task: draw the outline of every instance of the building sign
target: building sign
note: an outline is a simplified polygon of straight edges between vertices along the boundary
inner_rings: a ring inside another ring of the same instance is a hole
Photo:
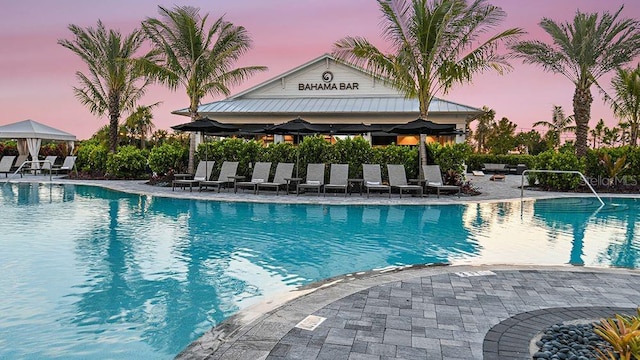
[[[359,90],[359,83],[355,82],[338,82],[340,83],[333,82],[334,76],[331,71],[325,71],[322,75],[322,82],[314,83],[298,83],[298,90],[301,91],[312,90],[310,91],[321,90]]]

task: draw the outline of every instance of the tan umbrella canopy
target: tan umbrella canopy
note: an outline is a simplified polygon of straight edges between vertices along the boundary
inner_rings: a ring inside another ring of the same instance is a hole
[[[30,154],[33,159],[37,161],[42,139],[51,140],[66,141],[72,152],[76,140],[76,136],[71,134],[40,123],[33,120],[25,120],[14,123],[0,126],[0,139],[16,139],[18,142],[18,152],[22,155]],[[38,164],[34,164],[36,168]]]

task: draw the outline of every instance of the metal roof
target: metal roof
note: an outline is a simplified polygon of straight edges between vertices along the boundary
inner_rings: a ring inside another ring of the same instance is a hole
[[[201,105],[198,109],[198,113],[203,114],[209,113],[248,114],[267,113],[276,114],[281,113],[285,114],[296,113],[342,113],[419,113],[419,104],[417,100],[400,97],[343,97],[335,98],[327,97],[315,98],[240,98],[224,100]],[[434,98],[429,105],[429,113],[466,114],[474,114],[483,113],[480,109],[436,98]],[[180,109],[173,113],[182,115],[188,114],[188,109]]]

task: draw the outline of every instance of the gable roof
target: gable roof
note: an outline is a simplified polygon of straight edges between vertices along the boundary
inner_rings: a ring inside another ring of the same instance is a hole
[[[76,136],[71,134],[54,128],[29,119],[1,126],[0,127],[0,138],[19,139],[30,138],[54,140],[68,141],[72,141],[76,140]]]
[[[323,113],[330,114],[377,113],[396,114],[419,114],[419,101],[415,99],[408,99],[385,81],[358,67],[339,60],[327,53],[297,67],[223,100],[200,105],[197,112],[202,115],[245,114],[319,114]],[[451,114],[474,115],[484,113],[481,109],[438,98],[434,98],[429,105],[429,112],[433,114]],[[356,84],[355,89],[343,91],[336,88],[311,91],[301,88],[304,84],[321,85],[327,81],[319,76],[324,72],[330,72],[346,84]],[[173,111],[173,114],[188,115],[188,108]]]

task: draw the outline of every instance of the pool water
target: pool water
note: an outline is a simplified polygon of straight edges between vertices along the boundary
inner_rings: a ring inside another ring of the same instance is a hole
[[[604,207],[591,198],[455,205],[387,206],[288,205],[185,200],[126,194],[90,186],[21,184],[0,186],[0,359],[32,359],[171,359],[206,331],[243,308],[269,297],[316,281],[343,274],[400,265],[431,263],[472,264],[567,264],[640,268],[640,235],[636,229],[640,208],[638,199],[607,199]]]

